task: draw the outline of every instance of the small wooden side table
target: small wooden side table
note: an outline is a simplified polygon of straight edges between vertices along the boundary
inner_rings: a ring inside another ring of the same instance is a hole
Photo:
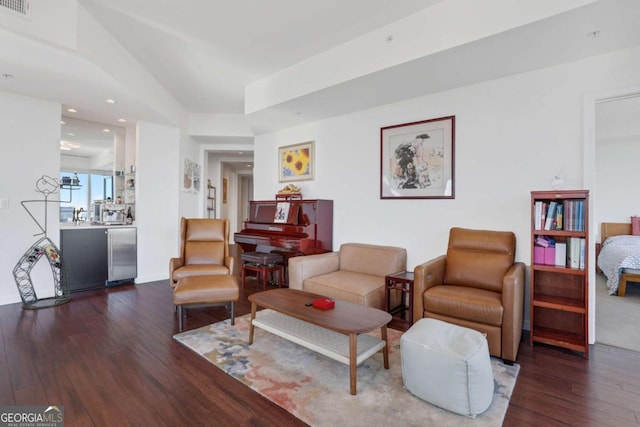
[[[393,315],[407,311],[407,316],[394,316],[394,320],[409,326],[413,325],[413,296],[414,274],[413,272],[402,271],[385,276],[385,307],[388,312]],[[401,304],[392,308],[390,306],[390,293],[392,290],[401,292]],[[408,304],[405,302],[408,297]]]

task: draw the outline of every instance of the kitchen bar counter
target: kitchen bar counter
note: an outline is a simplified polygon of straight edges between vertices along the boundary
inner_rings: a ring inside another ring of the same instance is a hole
[[[94,224],[87,222],[82,222],[77,225],[72,222],[61,222],[60,225],[60,230],[85,229],[111,228],[134,228],[137,226],[134,224],[116,225]]]
[[[60,249],[64,267],[63,273],[71,292],[75,292],[126,283],[133,283],[137,273],[137,228],[133,225],[108,225],[84,223],[77,225],[70,223],[60,223]]]

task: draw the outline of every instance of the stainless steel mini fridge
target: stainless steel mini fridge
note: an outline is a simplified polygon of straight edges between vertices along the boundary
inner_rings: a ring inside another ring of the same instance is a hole
[[[109,228],[107,233],[108,241],[108,278],[107,285],[117,284],[121,281],[130,279],[134,279],[137,275],[137,237],[136,228]]]

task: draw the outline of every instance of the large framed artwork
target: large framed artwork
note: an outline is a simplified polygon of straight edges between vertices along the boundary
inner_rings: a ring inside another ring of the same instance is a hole
[[[302,143],[287,146],[279,147],[278,151],[279,163],[279,182],[314,180],[314,141],[309,141]]]
[[[381,164],[380,199],[453,199],[455,194],[454,154],[455,136],[455,115],[439,118],[390,126],[381,128]]]

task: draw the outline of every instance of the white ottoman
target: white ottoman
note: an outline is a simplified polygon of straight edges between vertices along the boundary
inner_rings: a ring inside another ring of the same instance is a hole
[[[430,403],[450,411],[474,418],[485,411],[491,405],[494,392],[494,380],[486,337],[477,331],[444,322],[436,319],[424,318],[416,322],[401,338],[402,374],[405,388],[414,395]]]

